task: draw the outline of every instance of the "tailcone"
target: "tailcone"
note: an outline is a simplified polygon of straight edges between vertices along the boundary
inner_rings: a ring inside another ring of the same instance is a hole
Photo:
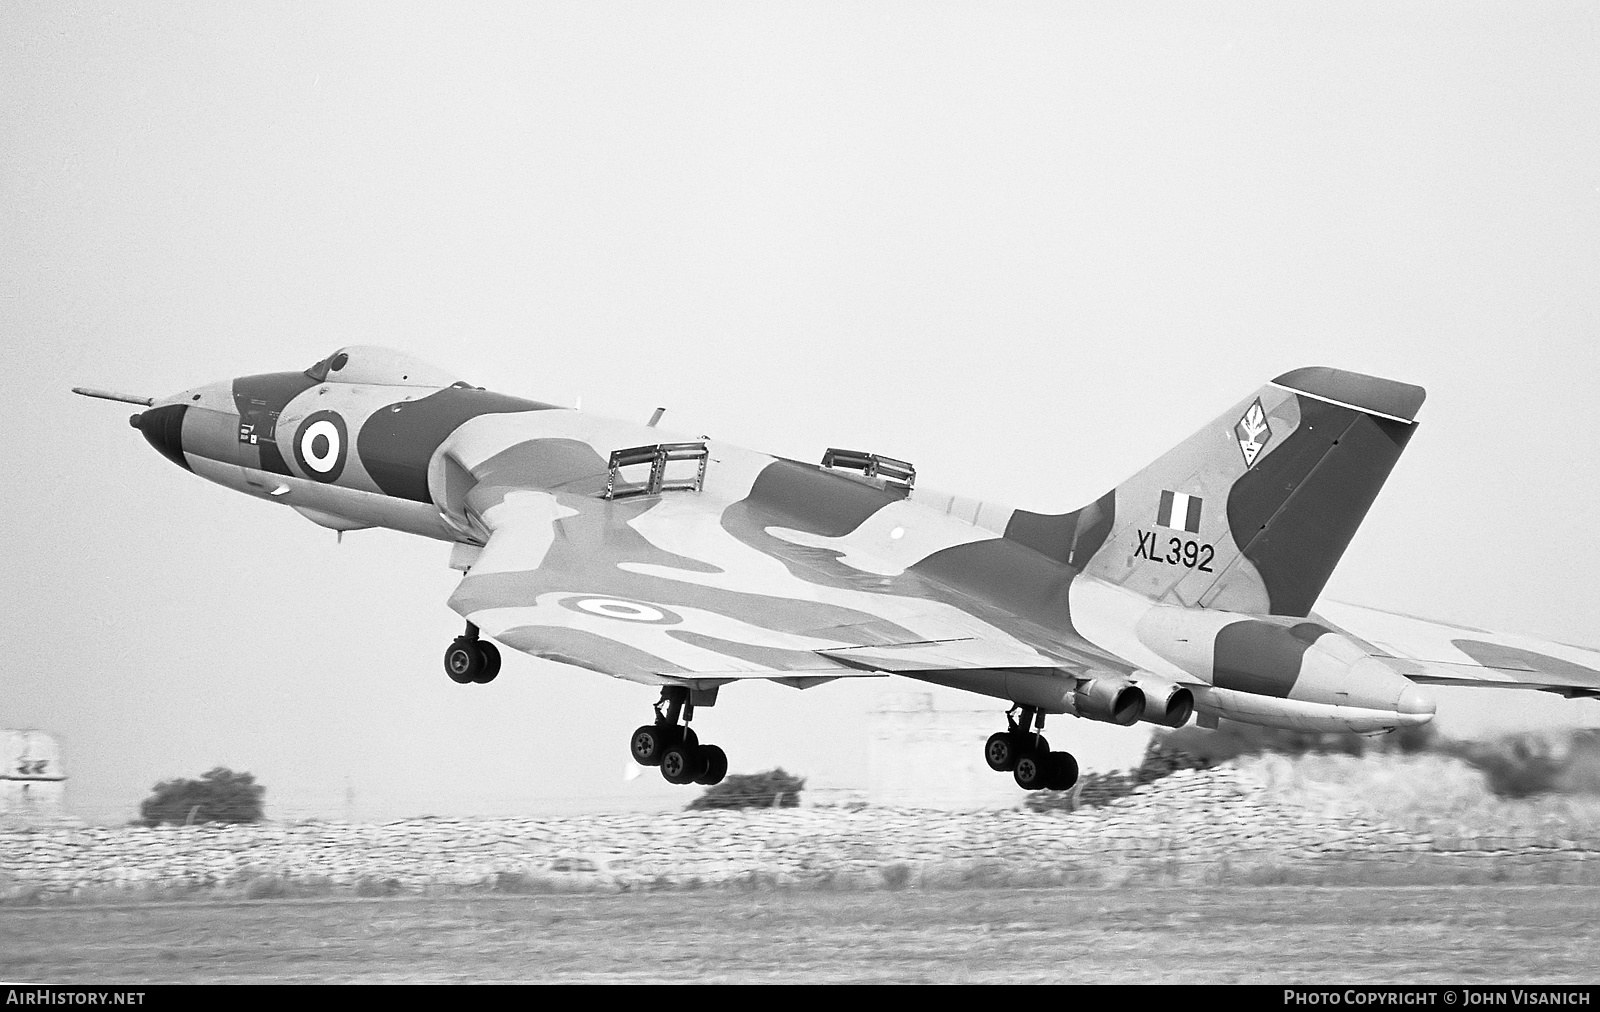
[[[1436,702],[1414,684],[1403,690],[1397,700],[1396,707],[1397,711],[1402,717],[1404,725],[1417,726],[1427,723],[1433,719],[1436,713]]]

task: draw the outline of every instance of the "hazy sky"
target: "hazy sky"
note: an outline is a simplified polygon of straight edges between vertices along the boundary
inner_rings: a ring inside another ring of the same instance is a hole
[[[665,404],[672,426],[807,460],[838,444],[914,460],[922,483],[1036,509],[1069,510],[1116,484],[1265,379],[1302,364],[1337,365],[1427,386],[1421,428],[1329,585],[1328,597],[1582,643],[1600,642],[1594,513],[1600,508],[1600,8],[1591,3],[1083,4],[984,3],[8,4],[0,7],[0,341],[4,341],[3,726],[43,726],[63,738],[73,808],[96,820],[127,818],[155,780],[229,764],[267,783],[269,813],[371,816],[680,804],[687,796],[654,775],[623,781],[626,735],[649,716],[651,690],[515,655],[492,687],[453,685],[439,663],[461,620],[444,605],[455,582],[444,545],[382,531],[335,537],[291,512],[206,483],[159,458],[125,422],[130,409],[71,396],[74,383],[160,395],[237,374],[303,368],[346,342],[397,346],[494,389],[641,420]],[[696,723],[743,771],[781,764],[823,786],[859,784],[875,681],[807,690],[738,685]]]

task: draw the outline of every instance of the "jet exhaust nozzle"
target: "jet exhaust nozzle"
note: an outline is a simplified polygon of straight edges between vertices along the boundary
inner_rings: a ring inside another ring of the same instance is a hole
[[[1145,694],[1130,681],[1118,678],[1095,678],[1082,683],[1073,694],[1074,713],[1080,717],[1127,726],[1139,720],[1145,708]]]
[[[1193,715],[1195,703],[1193,693],[1187,688],[1169,680],[1140,670],[1129,679],[1144,693],[1144,705],[1139,720],[1172,728],[1183,727]]]

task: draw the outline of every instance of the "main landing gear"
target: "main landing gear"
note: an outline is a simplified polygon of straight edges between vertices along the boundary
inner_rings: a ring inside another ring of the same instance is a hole
[[[985,759],[990,767],[999,772],[1012,772],[1017,785],[1027,790],[1068,790],[1075,784],[1078,778],[1078,764],[1070,752],[1049,752],[1049,744],[1041,734],[1046,715],[1033,707],[1019,705],[1007,713],[1008,730],[991,735],[985,746]]]
[[[469,622],[465,633],[454,640],[444,656],[444,667],[449,677],[458,684],[477,683],[488,683],[496,677],[501,668],[501,657],[497,647],[491,641],[480,639],[478,627]]]
[[[693,703],[689,701],[689,688],[684,686],[665,686],[655,708],[656,720],[635,730],[630,741],[630,752],[635,761],[642,765],[660,767],[663,776],[669,783],[713,785],[722,781],[727,771],[727,757],[720,747],[701,743],[687,722],[693,717]],[[681,714],[684,724],[677,723]]]

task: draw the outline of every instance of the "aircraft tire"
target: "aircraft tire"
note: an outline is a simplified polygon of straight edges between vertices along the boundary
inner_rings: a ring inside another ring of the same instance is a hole
[[[1050,752],[1046,758],[1047,782],[1047,790],[1069,790],[1076,784],[1079,774],[1079,767],[1075,758],[1070,752]]]
[[[660,763],[663,777],[667,782],[678,785],[692,783],[703,771],[705,765],[700,747],[683,744],[674,744],[666,749],[662,754]]]
[[[708,786],[714,785],[721,782],[726,777],[728,762],[725,752],[719,747],[715,745],[702,745],[699,750],[704,764],[704,771],[694,779],[695,783]]]
[[[1037,790],[1045,788],[1048,782],[1048,753],[1028,753],[1020,756],[1013,774],[1016,784],[1026,790]]]
[[[447,675],[458,684],[469,684],[483,671],[484,657],[477,648],[477,644],[465,637],[457,637],[445,653],[443,662]]]
[[[1014,770],[1021,753],[1018,736],[1008,730],[991,735],[985,746],[985,759],[990,768],[997,772],[1010,772]]]
[[[497,647],[489,641],[480,639],[475,645],[482,658],[482,670],[471,680],[477,683],[484,684],[493,681],[500,671],[502,660],[501,655]]]
[[[669,726],[661,724],[649,724],[641,726],[635,730],[630,740],[630,753],[635,761],[644,766],[659,766],[663,755],[670,743],[668,735]]]

